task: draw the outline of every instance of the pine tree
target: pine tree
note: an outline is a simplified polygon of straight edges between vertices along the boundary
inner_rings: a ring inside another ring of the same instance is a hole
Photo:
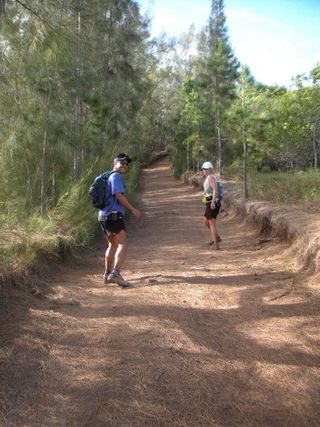
[[[140,140],[140,135],[132,132],[140,110],[147,97],[148,76],[145,68],[148,46],[146,40],[148,36],[146,25],[140,15],[136,2],[132,0],[93,0],[89,2],[82,0],[30,0],[26,1],[7,1],[5,13],[1,18],[0,69],[0,122],[4,124],[0,129],[0,171],[3,178],[3,189],[8,182],[14,189],[15,194],[3,192],[0,197],[0,208],[9,209],[9,203],[14,204],[13,212],[48,212],[54,207],[62,193],[79,180],[96,158],[109,160],[114,150],[125,149]]]
[[[211,9],[211,13],[207,30],[207,55],[206,62],[205,77],[208,100],[210,103],[210,108],[214,121],[214,125],[216,152],[216,164],[218,173],[220,173],[221,163],[221,146],[223,126],[223,116],[228,107],[235,96],[235,86],[238,76],[239,63],[234,55],[229,42],[224,11],[224,4],[223,0],[212,0]]]
[[[312,98],[313,100],[313,125],[312,123],[313,130],[312,135],[313,157],[314,168],[317,169],[319,164],[320,139],[320,61],[314,68],[311,72],[311,76],[313,84]]]

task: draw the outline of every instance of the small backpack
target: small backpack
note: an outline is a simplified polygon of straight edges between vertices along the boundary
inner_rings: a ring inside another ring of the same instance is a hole
[[[224,187],[220,179],[215,176],[213,177],[215,178],[217,185],[217,191],[216,200],[217,200],[221,202],[223,198],[224,194]],[[212,201],[212,195],[204,195],[202,199],[202,203],[207,204],[207,203]]]
[[[217,196],[219,200],[222,200],[224,195],[224,187],[221,181],[219,180],[217,180],[217,184],[218,196]]]
[[[89,189],[88,195],[91,201],[93,207],[98,209],[102,209],[108,204],[108,200],[112,194],[107,194],[107,186],[110,175],[116,171],[106,171],[95,178]]]

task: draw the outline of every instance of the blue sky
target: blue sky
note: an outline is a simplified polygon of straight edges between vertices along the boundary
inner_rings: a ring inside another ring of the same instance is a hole
[[[298,74],[309,73],[320,60],[320,0],[225,0],[225,12],[229,36],[232,47],[240,62],[249,66],[253,75],[257,80],[269,85],[276,84],[289,86],[292,78]],[[147,11],[152,20],[152,35],[156,36],[165,31],[170,36],[178,36],[182,33],[187,31],[193,22],[198,31],[207,24],[211,8],[211,0],[138,0],[143,14]]]

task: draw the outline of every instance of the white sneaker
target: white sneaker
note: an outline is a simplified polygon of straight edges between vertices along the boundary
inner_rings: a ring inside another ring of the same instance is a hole
[[[118,271],[114,270],[113,270],[108,277],[108,282],[110,282],[115,283],[124,288],[130,287],[131,286],[129,282],[124,279]]]

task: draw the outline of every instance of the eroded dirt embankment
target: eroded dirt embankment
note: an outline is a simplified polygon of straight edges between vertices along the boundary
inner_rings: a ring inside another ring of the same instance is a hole
[[[207,246],[208,232],[202,225],[201,191],[173,179],[168,161],[162,160],[146,168],[141,181],[141,221],[129,225],[130,246],[123,275],[134,284],[131,289],[124,290],[112,284],[105,287],[102,283],[105,242],[101,241],[76,259],[47,270],[30,289],[20,286],[0,288],[0,425],[13,427],[54,426],[129,426],[177,426],[318,426],[320,417],[319,386],[320,381],[319,328],[320,299],[319,284],[312,275],[293,269],[290,245],[277,238],[262,241],[256,227],[249,226],[231,211],[222,212],[218,222],[222,238],[221,251],[213,251]]]
[[[255,226],[260,233],[262,238],[279,238],[291,245],[292,256],[295,260],[296,268],[307,268],[316,272],[320,272],[320,207],[311,205],[278,205],[265,201],[250,200],[244,201],[238,184],[227,182],[223,183],[226,188],[226,194],[224,200],[224,207],[238,215],[248,222]],[[186,177],[185,181],[198,188],[201,188],[203,180],[202,174],[195,175]]]

